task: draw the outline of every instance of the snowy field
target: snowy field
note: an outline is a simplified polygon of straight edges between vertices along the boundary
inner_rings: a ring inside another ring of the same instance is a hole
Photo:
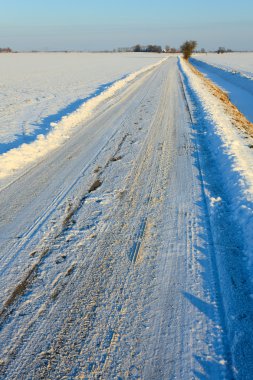
[[[120,79],[124,76],[161,60],[161,55],[153,54],[139,54],[57,53],[21,53],[17,54],[1,54],[0,59],[0,150],[0,154],[25,142],[31,142],[39,134],[45,134],[50,128],[50,124],[58,121],[65,115],[74,111],[91,96],[97,95],[113,82]]]
[[[202,54],[198,54],[194,55],[194,58],[216,66],[226,70],[233,71],[237,71],[247,76],[253,77],[253,52],[249,52],[247,53],[230,53],[218,54],[214,53]]]

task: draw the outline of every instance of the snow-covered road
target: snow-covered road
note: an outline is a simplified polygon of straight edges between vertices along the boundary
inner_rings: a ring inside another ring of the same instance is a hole
[[[182,77],[178,69],[176,58],[169,58],[166,62],[150,71],[143,73],[97,109],[95,116],[83,128],[79,128],[65,144],[1,189],[0,281],[1,291],[0,371],[2,379],[233,379],[250,379],[253,372],[251,330],[250,284],[241,269],[243,263],[237,258],[241,248],[236,240],[230,214],[226,210],[226,196],[220,180],[222,174],[209,153],[202,120],[201,128],[191,119]],[[216,213],[210,217],[207,197],[207,190],[217,193],[224,201]]]

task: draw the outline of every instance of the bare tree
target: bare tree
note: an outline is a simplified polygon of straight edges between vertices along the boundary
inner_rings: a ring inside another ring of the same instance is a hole
[[[217,51],[218,54],[222,54],[226,52],[226,48],[224,47],[219,47]]]
[[[141,48],[140,44],[138,44],[134,46],[133,49],[134,52],[141,52]]]
[[[192,40],[190,40],[183,43],[180,48],[183,55],[184,59],[188,60],[197,46],[197,42]]]
[[[162,51],[162,49],[160,45],[148,45],[146,49],[146,52],[152,52],[161,53]]]

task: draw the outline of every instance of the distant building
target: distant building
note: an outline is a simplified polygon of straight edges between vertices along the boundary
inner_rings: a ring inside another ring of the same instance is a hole
[[[7,47],[8,48],[0,48],[0,53],[11,53],[12,51],[12,49],[11,49]]]

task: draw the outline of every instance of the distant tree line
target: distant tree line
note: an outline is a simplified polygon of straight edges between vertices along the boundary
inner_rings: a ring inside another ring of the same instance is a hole
[[[217,51],[218,54],[221,54],[229,52],[234,52],[230,49],[226,49],[225,47],[219,47]]]
[[[131,47],[123,47],[116,49],[114,49],[114,52],[143,52],[162,53],[179,53],[180,51],[175,48],[171,47],[167,45],[163,48],[159,45],[151,45],[153,44],[146,45],[142,45],[138,44]]]
[[[152,52],[161,53],[163,51],[161,46],[159,45],[152,45],[142,46],[139,44],[136,45],[132,48],[134,52]]]
[[[7,48],[0,48],[0,53],[11,53],[12,52],[12,48],[11,50],[8,46]]]
[[[206,53],[206,50],[203,48],[196,50],[197,42],[192,40],[188,40],[183,43],[179,49],[167,45],[163,48],[159,45],[154,45],[150,44],[148,45],[144,45],[138,44],[131,47],[124,47],[118,48],[113,50],[113,52],[140,52],[163,53],[182,53],[185,59],[189,59],[193,52],[198,53]],[[235,51],[224,47],[219,47],[216,51],[211,51],[220,54],[227,53]],[[7,47],[4,48],[0,48],[0,53],[10,53],[15,52],[11,48]],[[111,50],[106,50],[102,52],[111,52]],[[31,52],[39,52],[39,50],[34,50]],[[67,53],[71,51],[63,51]],[[54,51],[49,51],[52,52]]]
[[[167,45],[163,48],[159,45],[145,45],[137,44],[132,47],[125,47],[112,50],[115,52],[142,52],[163,53],[182,53],[184,58],[188,60],[193,53],[200,53],[205,54],[207,51],[203,48],[198,49],[200,50],[195,49],[197,48],[197,42],[192,40],[187,40],[181,45],[180,49],[175,48],[168,45]],[[231,52],[233,52],[233,50],[229,49],[224,48],[226,47],[219,47],[216,51],[212,51],[219,54]]]

